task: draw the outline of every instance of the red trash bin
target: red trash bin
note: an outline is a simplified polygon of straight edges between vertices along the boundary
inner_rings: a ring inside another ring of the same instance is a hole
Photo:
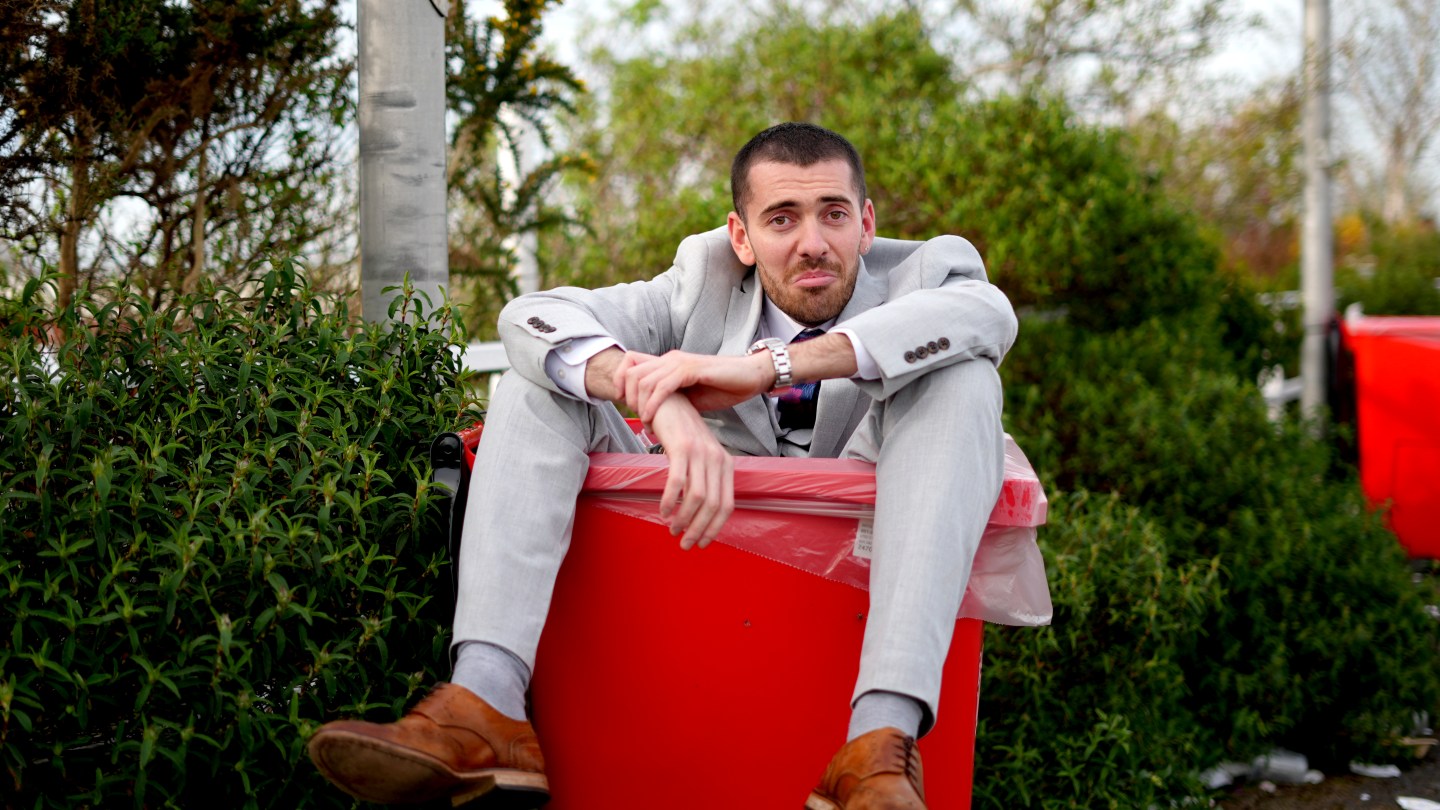
[[[559,575],[550,616],[540,643],[533,686],[534,718],[546,756],[553,797],[548,810],[798,808],[844,739],[868,602],[862,586],[869,562],[853,558],[856,534],[874,500],[873,467],[854,461],[750,458],[736,459],[737,511],[717,543],[704,550],[681,551],[655,514],[666,462],[662,456],[596,454],[577,515],[572,546]],[[945,810],[970,807],[983,619],[1013,624],[1047,624],[1050,605],[1034,531],[1046,516],[1043,490],[1016,449],[1006,482],[977,558],[961,617],[957,629],[943,676],[941,712],[934,731],[920,742],[930,808]]]
[[[1342,334],[1355,360],[1360,475],[1366,497],[1377,505],[1389,505],[1388,522],[1412,558],[1440,558],[1440,317],[1366,317],[1342,322]]]

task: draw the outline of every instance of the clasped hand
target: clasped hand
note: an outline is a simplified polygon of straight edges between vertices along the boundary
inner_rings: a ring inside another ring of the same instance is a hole
[[[613,388],[664,446],[670,463],[659,512],[667,520],[672,535],[683,534],[681,548],[706,547],[717,535],[734,509],[733,458],[719,443],[701,417],[699,412],[729,407],[765,392],[773,383],[773,369],[766,356],[720,357],[673,351],[660,356],[627,351],[612,373]]]

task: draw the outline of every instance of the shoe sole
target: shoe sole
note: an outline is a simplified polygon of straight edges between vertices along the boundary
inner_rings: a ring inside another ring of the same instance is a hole
[[[307,748],[312,761],[326,778],[347,793],[361,800],[383,804],[416,803],[449,797],[454,808],[466,805],[475,810],[531,810],[543,806],[549,799],[548,782],[544,774],[503,768],[458,772],[426,753],[376,740],[366,736],[343,731],[328,731],[313,736]]]
[[[815,792],[812,792],[807,800],[805,804],[805,810],[841,810],[839,805]]]
[[[451,800],[451,807],[471,810],[534,810],[549,802],[548,786],[531,787],[518,784],[503,785],[492,779],[486,784],[477,784],[465,792],[455,795]],[[524,776],[524,772],[509,772]]]

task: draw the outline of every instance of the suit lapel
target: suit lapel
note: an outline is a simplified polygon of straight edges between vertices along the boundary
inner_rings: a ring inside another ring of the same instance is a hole
[[[730,303],[725,321],[725,332],[719,352],[722,356],[744,355],[753,342],[758,331],[761,317],[763,298],[759,293],[760,285],[755,273],[751,272],[732,290]],[[777,443],[769,409],[764,396],[758,396],[738,404],[733,409],[750,434],[761,444],[761,453],[773,455],[777,452]]]
[[[854,383],[847,379],[825,380],[821,385],[816,415],[816,423],[809,454],[813,457],[836,457],[847,438],[852,426],[870,403]],[[885,296],[885,284],[868,273],[862,259],[856,286],[851,298],[837,320],[836,326],[843,326],[846,320],[883,303]]]

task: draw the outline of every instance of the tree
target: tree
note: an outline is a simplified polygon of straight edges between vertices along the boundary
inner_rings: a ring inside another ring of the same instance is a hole
[[[667,267],[680,238],[721,225],[731,207],[727,176],[732,152],[755,133],[778,121],[806,119],[848,135],[864,157],[880,234],[915,239],[953,232],[971,239],[986,258],[991,275],[1020,306],[1069,307],[1073,319],[1117,325],[1196,305],[1217,293],[1209,281],[1213,256],[1154,181],[1115,164],[1116,133],[1078,134],[1065,105],[1014,99],[991,104],[964,102],[967,88],[945,55],[936,50],[918,15],[903,11],[860,24],[812,25],[806,18],[783,11],[762,20],[714,54],[691,55],[690,42],[676,41],[674,54],[654,54],[617,61],[608,77],[609,100],[579,137],[601,166],[596,183],[574,187],[576,206],[596,234],[573,234],[569,241],[547,240],[547,266],[563,269],[564,277],[549,280],[590,285],[646,278]],[[1064,133],[1041,154],[1030,131],[1035,129]],[[1151,201],[1143,217],[1131,207],[1136,198]],[[1148,272],[1158,263],[1168,266],[1164,277]]]
[[[350,63],[335,56],[339,0],[191,0],[186,4],[159,0],[26,0],[6,5],[0,16],[0,87],[6,111],[0,118],[0,176],[25,194],[11,197],[0,210],[0,232],[27,256],[33,270],[53,262],[60,275],[59,304],[65,305],[80,280],[98,275],[122,276],[157,303],[177,291],[192,290],[207,268],[240,264],[271,251],[293,252],[313,243],[335,226],[324,210],[336,190],[342,141],[334,135],[350,114]],[[97,227],[121,200],[130,200],[129,228]]]
[[[578,214],[590,230],[571,229],[567,239],[546,239],[544,266],[555,269],[546,281],[595,285],[647,277],[667,266],[681,237],[721,225],[730,206],[728,175],[732,152],[760,129],[782,120],[811,120],[852,135],[872,162],[868,165],[877,206],[883,211],[880,227],[887,236],[925,228],[923,204],[907,191],[912,180],[891,175],[889,166],[908,172],[923,141],[965,88],[953,75],[949,61],[932,47],[918,16],[904,11],[852,27],[843,25],[812,27],[801,14],[783,9],[717,41],[707,30],[685,29],[671,38],[666,50],[625,58],[603,53],[597,57],[606,73],[607,96],[588,108],[572,135],[576,145],[595,158],[598,175],[569,185]]]
[[[1036,0],[1020,4],[998,0],[953,0],[950,27],[959,32],[954,50],[958,66],[977,81],[996,84],[1002,91],[1026,93],[1043,92],[1064,97],[1078,109],[1094,113],[1117,111],[1124,117],[1137,108],[1143,109],[1165,103],[1164,93],[1180,79],[1193,77],[1193,69],[1225,36],[1256,23],[1234,13],[1232,0]]]
[[[1422,208],[1434,189],[1435,166],[1427,164],[1440,131],[1440,3],[1435,0],[1369,0],[1356,9],[1350,35],[1340,45],[1338,62],[1344,99],[1358,114],[1352,117],[1361,131],[1353,134],[1354,159],[1347,164],[1345,178],[1351,194],[1361,206],[1377,210],[1386,222],[1412,225],[1420,216]]]
[[[504,17],[490,17],[481,22],[468,16],[464,0],[455,0],[447,21],[448,107],[459,116],[451,132],[447,172],[450,200],[450,274],[466,284],[469,307],[467,319],[476,333],[485,334],[493,330],[494,316],[514,291],[511,275],[515,265],[515,236],[549,229],[574,221],[547,195],[560,175],[567,170],[585,170],[589,163],[580,155],[554,151],[550,131],[551,115],[558,110],[572,112],[585,86],[570,70],[538,50],[544,12],[560,0],[506,0]],[[525,154],[524,131],[527,126],[552,155],[526,170],[533,156]],[[500,165],[501,151],[522,176],[509,183]]]
[[[1298,256],[1298,229],[1302,187],[1299,122],[1301,99],[1297,82],[1288,81],[1262,86],[1238,100],[1223,103],[1204,119],[1192,121],[1158,109],[1149,112],[1129,126],[1134,151],[1143,166],[1155,173],[1173,198],[1185,201],[1220,245],[1225,268],[1265,277],[1274,277],[1293,269]]]

